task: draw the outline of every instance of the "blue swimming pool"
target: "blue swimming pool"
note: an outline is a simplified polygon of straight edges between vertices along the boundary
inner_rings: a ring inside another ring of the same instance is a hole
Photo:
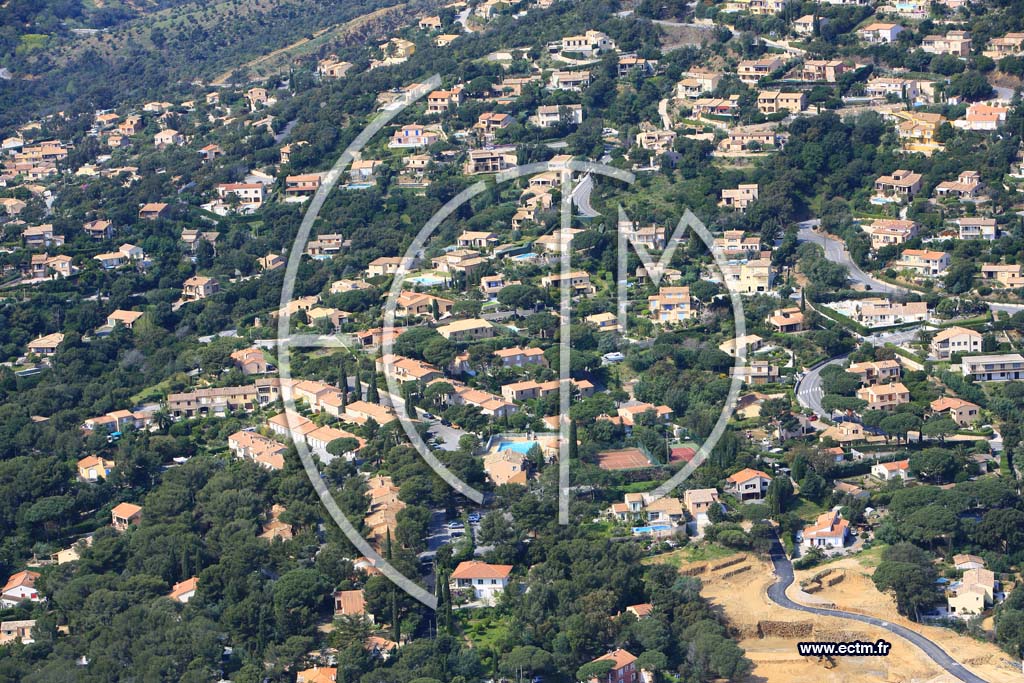
[[[650,525],[652,526],[633,527],[632,531],[634,535],[641,535],[661,531],[667,531],[671,529],[671,527],[667,525]]]
[[[522,454],[526,454],[531,450],[534,445],[538,445],[539,441],[531,440],[529,441],[517,441],[513,442],[505,441],[499,443],[497,447],[497,451],[511,450]]]
[[[423,275],[421,276],[406,278],[406,281],[420,285],[431,286],[435,286],[444,285],[445,279],[434,276]]]
[[[531,252],[520,254],[512,257],[513,260],[528,260],[536,258],[538,254]]]

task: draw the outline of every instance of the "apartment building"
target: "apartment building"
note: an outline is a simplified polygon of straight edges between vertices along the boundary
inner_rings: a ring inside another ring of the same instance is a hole
[[[970,376],[976,381],[982,382],[993,381],[1006,381],[1024,379],[1024,356],[1018,353],[970,356],[963,357],[961,361],[961,371],[964,376]]]
[[[805,110],[807,105],[806,94],[802,92],[785,92],[774,90],[759,92],[757,99],[757,107],[762,114],[769,115],[785,111],[791,114],[799,113]]]

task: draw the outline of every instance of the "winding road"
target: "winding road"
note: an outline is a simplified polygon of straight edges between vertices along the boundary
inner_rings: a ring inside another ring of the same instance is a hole
[[[799,242],[809,242],[817,244],[822,247],[828,260],[841,264],[845,267],[851,280],[881,294],[890,295],[900,295],[909,292],[904,288],[888,284],[873,277],[862,270],[852,259],[843,242],[836,238],[814,229],[820,225],[820,221],[813,220],[804,222],[799,225],[798,238]]]
[[[771,559],[777,579],[768,589],[768,598],[783,608],[823,616],[849,619],[881,628],[902,638],[917,647],[934,662],[949,674],[966,683],[988,683],[971,672],[947,654],[938,644],[917,632],[903,626],[862,614],[807,606],[795,602],[786,595],[786,590],[794,581],[793,567],[778,539],[776,539],[771,550]]]
[[[593,218],[600,215],[592,206],[590,200],[594,185],[592,175],[588,173],[576,186],[571,193],[571,200],[576,206],[581,216]]]

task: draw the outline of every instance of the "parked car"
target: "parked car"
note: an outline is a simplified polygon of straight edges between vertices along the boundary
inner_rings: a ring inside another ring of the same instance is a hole
[[[457,521],[449,522],[447,526],[448,530],[460,529],[464,529],[465,525],[461,522]]]

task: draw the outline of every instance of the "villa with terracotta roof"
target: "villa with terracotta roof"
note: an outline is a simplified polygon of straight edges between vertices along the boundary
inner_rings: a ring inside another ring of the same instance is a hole
[[[599,662],[611,662],[611,667],[606,676],[598,677],[593,677],[586,683],[640,683],[640,672],[636,664],[638,658],[626,650],[619,648],[595,659],[592,663]]]
[[[114,507],[111,512],[112,516],[112,526],[116,531],[123,532],[133,525],[141,524],[143,508],[137,505],[131,503],[123,502]]]
[[[451,590],[465,593],[470,592],[474,599],[485,604],[493,604],[509,584],[509,578],[513,565],[499,565],[474,560],[461,562],[450,575]]]
[[[35,586],[35,582],[41,576],[38,572],[27,570],[22,570],[10,576],[0,593],[0,607],[7,608],[15,607],[22,601],[40,602],[44,599]]]
[[[192,577],[181,582],[174,584],[172,591],[168,596],[171,599],[184,604],[188,603],[191,598],[195,595],[199,581],[199,577]]]
[[[965,427],[969,426],[977,422],[980,417],[980,406],[965,400],[953,397],[943,397],[930,402],[930,409],[932,414],[939,415],[945,414],[960,426]]]
[[[905,481],[913,477],[909,471],[909,459],[883,463],[877,463],[871,467],[871,474],[884,482],[899,478]]]
[[[974,330],[958,326],[953,326],[942,330],[935,334],[930,343],[930,355],[937,360],[949,360],[954,353],[980,353],[982,349],[983,334]]]
[[[364,616],[372,623],[374,620],[374,616],[367,612],[364,592],[361,588],[356,590],[343,590],[334,592],[333,596],[334,604],[334,614],[336,617],[341,616]]]

